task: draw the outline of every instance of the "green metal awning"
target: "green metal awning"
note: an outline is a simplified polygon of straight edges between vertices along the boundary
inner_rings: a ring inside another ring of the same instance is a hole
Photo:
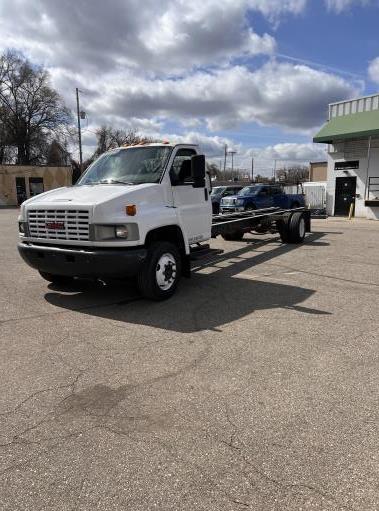
[[[322,128],[313,139],[313,142],[318,143],[332,143],[335,141],[356,138],[361,138],[379,135],[379,110],[375,110],[373,111],[361,112],[353,114],[336,117],[331,118]]]

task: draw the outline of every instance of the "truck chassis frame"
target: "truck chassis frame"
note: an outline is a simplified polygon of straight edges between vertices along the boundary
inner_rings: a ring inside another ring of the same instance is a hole
[[[305,232],[311,232],[311,216],[310,211],[304,208],[284,209],[277,207],[269,207],[271,208],[259,209],[250,211],[219,214],[212,217],[212,229],[211,227],[212,239],[219,235],[224,235],[231,234],[237,231],[248,232],[255,230],[259,225],[266,224],[268,232],[273,229],[280,231],[287,225],[295,212],[299,212],[303,215],[305,222]]]

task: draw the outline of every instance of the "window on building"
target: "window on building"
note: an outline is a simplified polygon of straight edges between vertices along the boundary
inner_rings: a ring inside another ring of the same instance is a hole
[[[335,170],[354,170],[359,169],[359,160],[353,160],[355,161],[350,161],[336,162],[335,165]]]
[[[39,194],[44,192],[44,188],[43,179],[42,177],[29,177],[29,184],[30,196],[32,197]]]

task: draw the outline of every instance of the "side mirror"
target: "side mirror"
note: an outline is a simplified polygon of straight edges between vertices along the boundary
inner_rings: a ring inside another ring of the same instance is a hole
[[[205,188],[205,155],[194,155],[191,159],[191,174],[193,181],[193,188]]]

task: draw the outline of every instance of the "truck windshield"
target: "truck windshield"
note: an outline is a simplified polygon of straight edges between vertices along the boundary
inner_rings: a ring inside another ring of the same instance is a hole
[[[241,196],[253,195],[257,195],[260,190],[260,187],[258,186],[247,186],[249,187],[245,187],[237,194]]]
[[[147,147],[121,148],[104,154],[97,159],[87,170],[77,183],[77,185],[116,184],[127,184],[132,185],[146,183],[156,183],[160,180],[171,152],[171,147],[153,146]]]

